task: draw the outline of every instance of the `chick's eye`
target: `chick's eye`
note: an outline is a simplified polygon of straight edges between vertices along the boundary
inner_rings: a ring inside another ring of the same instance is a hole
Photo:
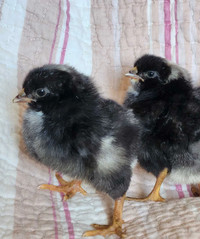
[[[152,78],[154,78],[158,76],[157,72],[155,71],[150,71],[146,72],[147,77]]]
[[[44,88],[40,88],[36,90],[36,95],[39,97],[44,97],[46,94],[47,93]]]

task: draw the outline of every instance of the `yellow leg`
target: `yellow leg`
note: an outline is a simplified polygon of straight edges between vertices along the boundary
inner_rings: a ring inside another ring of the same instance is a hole
[[[77,180],[75,180],[68,182],[63,179],[59,174],[60,173],[56,173],[56,177],[60,184],[60,186],[51,185],[47,184],[43,184],[38,187],[40,189],[47,189],[52,191],[61,192],[65,194],[64,199],[65,200],[66,200],[72,197],[78,192],[83,193],[81,194],[86,195],[87,193],[81,186],[81,181]]]
[[[91,225],[93,226],[95,230],[87,231],[83,234],[83,237],[87,237],[92,236],[101,235],[105,237],[105,236],[113,234],[117,234],[120,238],[125,238],[125,234],[122,230],[122,225],[124,221],[123,221],[122,217],[123,207],[125,196],[125,195],[119,199],[115,201],[115,205],[113,215],[112,224],[110,225],[101,225],[95,224]]]
[[[166,176],[167,176],[168,170],[166,167],[158,176],[155,184],[153,189],[149,195],[147,197],[143,198],[136,198],[126,197],[126,200],[143,201],[150,201],[148,200],[153,201],[163,202],[166,200],[160,196],[160,188]]]

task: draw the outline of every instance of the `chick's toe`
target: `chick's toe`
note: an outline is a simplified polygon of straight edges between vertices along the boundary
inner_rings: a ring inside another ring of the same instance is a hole
[[[95,230],[86,231],[83,235],[83,237],[86,237],[100,235],[104,236],[104,237],[108,235],[116,234],[121,238],[125,238],[126,236],[122,229],[122,225],[124,222],[122,218],[123,205],[124,203],[125,195],[119,199],[115,201],[115,205],[114,209],[113,218],[111,225],[106,225],[92,224]]]
[[[122,239],[126,237],[126,235],[122,230],[122,225],[119,225],[115,223],[116,224],[108,225],[101,225],[95,224],[91,225],[95,228],[95,230],[87,231],[83,234],[83,237],[88,237],[92,236],[101,235],[105,237],[105,236],[114,234],[118,235]],[[100,229],[97,229],[98,228]]]
[[[60,186],[58,186],[47,184],[43,184],[39,186],[39,189],[47,189],[53,191],[64,193],[64,200],[67,200],[71,198],[78,192],[79,192],[84,195],[88,194],[87,193],[81,186],[81,181],[79,180],[73,180],[69,182],[65,181],[59,174],[60,173],[56,173],[56,177],[60,184]]]

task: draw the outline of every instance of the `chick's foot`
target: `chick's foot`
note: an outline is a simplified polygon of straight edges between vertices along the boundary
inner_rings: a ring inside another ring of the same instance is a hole
[[[104,236],[115,234],[119,236],[121,238],[125,238],[126,235],[125,234],[122,230],[122,224],[119,222],[115,222],[111,225],[101,225],[95,224],[91,225],[93,226],[95,230],[87,231],[83,234],[83,237],[87,237],[99,235],[106,237]]]
[[[115,201],[115,205],[114,210],[112,224],[110,225],[101,225],[95,224],[91,225],[93,226],[95,230],[87,231],[83,234],[83,237],[87,237],[99,235],[104,236],[115,234],[119,236],[121,238],[125,238],[126,236],[122,229],[122,225],[124,222],[122,218],[123,205],[124,203],[125,195],[119,199]]]
[[[145,201],[150,201],[163,202],[166,200],[160,196],[160,188],[166,176],[167,176],[168,170],[166,167],[159,175],[157,178],[156,182],[153,189],[149,195],[147,197],[143,198],[136,198],[126,197],[126,200],[132,201],[131,200],[144,202]]]
[[[69,182],[65,181],[59,174],[60,173],[56,173],[56,177],[60,184],[60,186],[58,186],[47,184],[43,184],[39,186],[39,189],[47,189],[53,191],[64,193],[64,200],[67,200],[71,198],[78,192],[79,192],[84,195],[88,194],[87,193],[81,186],[81,181],[77,180],[73,180]]]

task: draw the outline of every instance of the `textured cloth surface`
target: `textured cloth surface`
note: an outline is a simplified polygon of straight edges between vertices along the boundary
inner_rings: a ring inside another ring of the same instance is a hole
[[[25,108],[21,105],[12,104],[12,99],[21,87],[24,77],[31,68],[49,63],[68,63],[84,73],[92,76],[102,95],[116,100],[121,103],[130,82],[123,76],[132,66],[135,59],[145,53],[151,53],[166,57],[186,68],[191,72],[195,84],[199,85],[200,65],[200,26],[199,22],[200,4],[198,0],[189,1],[165,0],[158,1],[148,0],[49,0],[42,1],[35,0],[0,0],[0,85],[1,102],[0,106],[0,238],[5,239],[67,239],[79,239],[84,231],[91,229],[90,224],[94,223],[105,224],[109,222],[112,214],[113,202],[108,196],[98,193],[86,183],[82,185],[88,192],[87,197],[78,194],[67,202],[62,202],[62,195],[44,190],[38,190],[37,186],[43,183],[57,183],[53,172],[36,162],[27,155],[21,135],[22,119]],[[123,217],[128,239],[187,238],[200,238],[200,198],[192,198],[190,185],[174,185],[166,179],[161,189],[161,195],[169,200],[165,203],[153,203],[125,202]],[[135,167],[132,180],[128,194],[130,196],[144,196],[151,190],[155,182],[155,178],[141,169]],[[107,238],[118,238],[114,235]],[[97,235],[96,239],[103,238]]]

